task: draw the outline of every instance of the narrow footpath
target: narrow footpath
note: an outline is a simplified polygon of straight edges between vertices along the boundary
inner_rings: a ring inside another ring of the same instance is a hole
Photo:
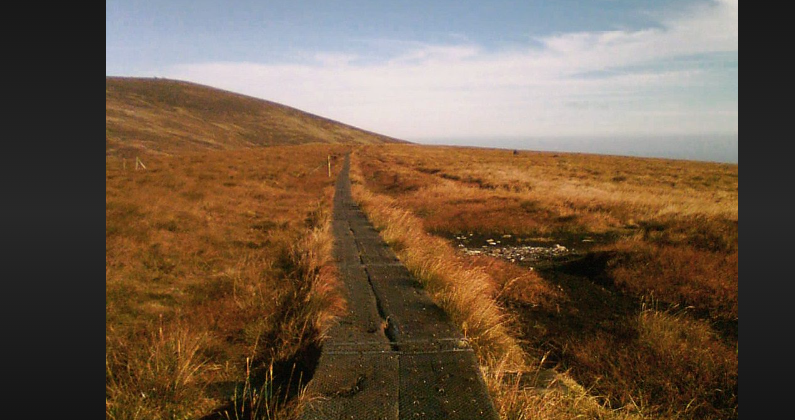
[[[472,349],[446,313],[435,304],[383,240],[351,197],[349,174],[350,157],[346,156],[344,166],[337,180],[333,212],[334,256],[347,293],[348,315],[330,330],[329,337],[324,343],[316,371],[307,387],[308,391],[323,396],[304,411],[304,419],[498,419]]]

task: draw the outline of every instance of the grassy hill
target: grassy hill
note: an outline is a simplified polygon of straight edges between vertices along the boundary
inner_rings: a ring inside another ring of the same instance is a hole
[[[132,156],[145,153],[170,154],[181,152],[220,149],[237,149],[262,146],[303,144],[313,142],[371,144],[401,142],[396,139],[363,130],[279,104],[192,83],[163,79],[106,77],[106,154],[110,156]]]

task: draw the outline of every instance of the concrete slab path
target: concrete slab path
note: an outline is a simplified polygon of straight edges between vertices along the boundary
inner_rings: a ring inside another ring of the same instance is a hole
[[[333,214],[334,254],[347,295],[349,314],[332,328],[323,346],[318,366],[307,390],[320,395],[322,399],[310,404],[301,418],[311,419],[498,419],[472,349],[444,311],[434,303],[384,241],[351,197],[349,174],[350,157],[346,156],[343,169],[337,180]]]

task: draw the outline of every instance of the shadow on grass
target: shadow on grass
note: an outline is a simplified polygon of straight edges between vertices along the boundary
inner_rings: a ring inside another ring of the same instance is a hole
[[[565,368],[580,383],[607,399],[612,407],[632,406],[639,400],[643,411],[665,415],[680,415],[686,418],[707,417],[736,418],[736,380],[723,378],[731,373],[731,364],[713,366],[698,362],[702,349],[689,347],[687,336],[694,334],[687,326],[692,325],[688,319],[698,319],[701,315],[690,311],[676,315],[671,306],[660,302],[651,313],[659,314],[682,326],[674,336],[665,336],[666,330],[654,330],[655,336],[644,335],[640,320],[649,303],[640,297],[621,292],[607,270],[617,253],[610,251],[596,251],[578,255],[574,254],[546,260],[536,264],[534,270],[562,293],[563,298],[544,305],[535,305],[507,300],[503,302],[519,319],[523,338],[546,355],[546,368]],[[660,343],[671,346],[662,350],[654,345]],[[674,341],[649,341],[669,338]],[[719,336],[726,333],[716,328]]]
[[[509,301],[503,303],[518,310],[513,312],[519,315],[524,326],[524,338],[538,345],[542,351],[547,352],[547,362],[550,367],[562,363],[565,367],[570,367],[567,350],[572,344],[596,335],[607,334],[617,342],[631,343],[638,335],[633,321],[643,305],[638,299],[623,293],[615,287],[613,279],[606,273],[607,264],[613,256],[611,252],[590,252],[583,255],[573,255],[550,259],[535,264],[535,271],[544,279],[560,290],[566,298],[552,305],[535,306]]]
[[[314,341],[301,352],[288,360],[275,361],[271,363],[253,362],[257,367],[250,367],[248,378],[242,382],[229,382],[216,385],[220,392],[226,393],[230,401],[200,419],[202,420],[241,419],[262,419],[281,418],[279,411],[294,403],[302,393],[304,387],[311,379],[316,369],[321,352],[321,347]]]

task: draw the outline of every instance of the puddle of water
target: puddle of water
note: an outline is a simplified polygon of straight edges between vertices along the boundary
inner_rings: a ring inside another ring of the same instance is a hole
[[[452,241],[459,250],[468,255],[484,255],[504,259],[511,262],[531,266],[540,261],[549,261],[582,254],[597,245],[615,240],[611,236],[607,235],[568,234],[560,238],[520,236],[509,234],[485,234],[474,232],[460,232],[456,233],[438,232],[437,234]]]
[[[478,248],[468,248],[461,243],[458,248],[468,255],[485,255],[505,259],[511,262],[518,262],[531,263],[543,260],[548,260],[572,254],[573,251],[559,244],[549,247],[529,246],[501,246],[488,244]]]

